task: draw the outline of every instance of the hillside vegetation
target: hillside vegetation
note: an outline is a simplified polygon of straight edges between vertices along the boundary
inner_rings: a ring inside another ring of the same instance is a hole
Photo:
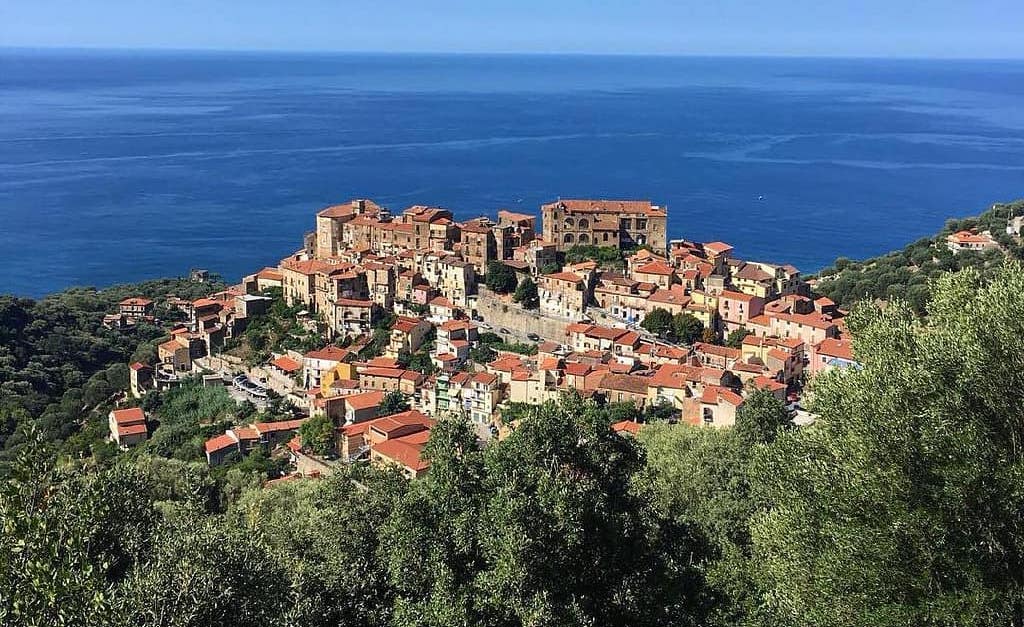
[[[1024,199],[1005,204],[997,204],[977,217],[948,220],[944,228],[935,236],[918,240],[901,250],[863,261],[856,261],[840,258],[830,267],[819,272],[820,281],[814,289],[844,307],[850,307],[859,300],[875,300],[888,301],[898,298],[908,301],[916,312],[923,313],[928,297],[928,283],[947,272],[970,268],[976,269],[984,276],[991,276],[1007,257],[1024,261],[1024,248],[1020,241],[1006,234],[1007,221],[1009,217],[1024,215]],[[946,237],[954,232],[972,229],[982,232],[989,231],[1003,249],[984,252],[963,252],[954,255],[946,246]]]
[[[74,288],[37,300],[0,295],[0,468],[25,441],[28,427],[33,425],[47,442],[60,445],[58,451],[73,456],[89,455],[97,439],[88,433],[91,428],[106,432],[104,412],[92,411],[104,407],[111,396],[128,388],[128,362],[155,356],[154,342],[165,335],[165,329],[143,322],[130,329],[107,329],[102,326],[103,315],[117,311],[118,302],[129,297],[142,296],[156,300],[156,317],[167,324],[182,318],[182,313],[165,305],[168,294],[193,301],[223,288],[221,282],[197,283],[182,279],[162,279],[98,290],[93,288]]]

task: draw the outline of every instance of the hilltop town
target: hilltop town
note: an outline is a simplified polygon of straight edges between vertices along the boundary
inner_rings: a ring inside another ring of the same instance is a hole
[[[804,384],[819,371],[856,364],[845,330],[844,312],[826,297],[812,298],[810,285],[793,266],[739,259],[727,243],[667,239],[668,208],[639,200],[559,200],[542,205],[540,229],[535,216],[507,211],[459,222],[448,209],[416,205],[396,214],[370,200],[359,199],[321,209],[298,251],[229,288],[198,300],[168,302],[185,317],[157,347],[156,362],[130,364],[131,393],[135,399],[201,374],[208,384],[228,386],[236,400],[265,406],[269,397],[283,398],[292,410],[285,420],[236,425],[206,440],[205,457],[213,465],[260,448],[284,447],[302,475],[329,472],[333,464],[363,460],[397,464],[412,478],[429,469],[419,455],[437,416],[455,412],[465,416],[483,441],[515,428],[516,407],[544,403],[570,391],[607,403],[632,403],[639,412],[614,428],[634,434],[649,417],[710,427],[729,427],[749,393],[764,388],[788,406],[798,420],[813,420],[799,407]],[[272,345],[262,356],[243,358],[245,333],[251,322],[270,315],[275,301],[313,341],[309,351]],[[134,407],[110,412],[111,440],[124,449],[148,438],[146,413]],[[126,326],[152,317],[152,300],[129,297],[103,323]]]

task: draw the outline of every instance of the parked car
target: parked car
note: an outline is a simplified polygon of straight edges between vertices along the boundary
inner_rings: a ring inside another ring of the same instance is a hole
[[[502,334],[508,335],[512,333],[507,329],[502,327],[502,328],[499,329],[499,332]]]
[[[529,333],[527,336],[528,339],[535,342],[540,342],[541,338],[538,334],[534,333]]]

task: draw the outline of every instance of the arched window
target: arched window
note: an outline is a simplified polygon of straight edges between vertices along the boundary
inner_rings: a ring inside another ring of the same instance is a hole
[[[566,233],[563,239],[564,243],[568,243],[570,244],[574,242],[574,238],[573,234],[569,233]]]
[[[581,229],[588,229],[589,227],[589,222],[587,219],[583,218],[578,221],[578,228]]]
[[[566,218],[564,222],[564,228],[567,229],[573,229],[574,227],[574,222],[572,218]]]
[[[588,235],[584,233],[579,235],[578,242],[581,244],[585,244],[589,243],[589,237]]]

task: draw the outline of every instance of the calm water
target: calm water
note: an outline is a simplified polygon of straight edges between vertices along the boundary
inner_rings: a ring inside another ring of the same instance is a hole
[[[670,236],[730,241],[746,257],[790,262],[810,272],[841,256],[861,257],[888,251],[939,228],[947,216],[977,213],[992,202],[1024,195],[1024,62],[979,62],[713,58],[301,55],[174,53],[29,52],[0,50],[0,266],[0,292],[39,295],[73,285],[96,285],[183,273],[193,266],[210,268],[233,279],[297,249],[316,208],[353,197],[372,197],[397,210],[414,203],[445,205],[464,218],[507,208],[535,212],[540,203],[558,197],[645,197],[670,206]]]

